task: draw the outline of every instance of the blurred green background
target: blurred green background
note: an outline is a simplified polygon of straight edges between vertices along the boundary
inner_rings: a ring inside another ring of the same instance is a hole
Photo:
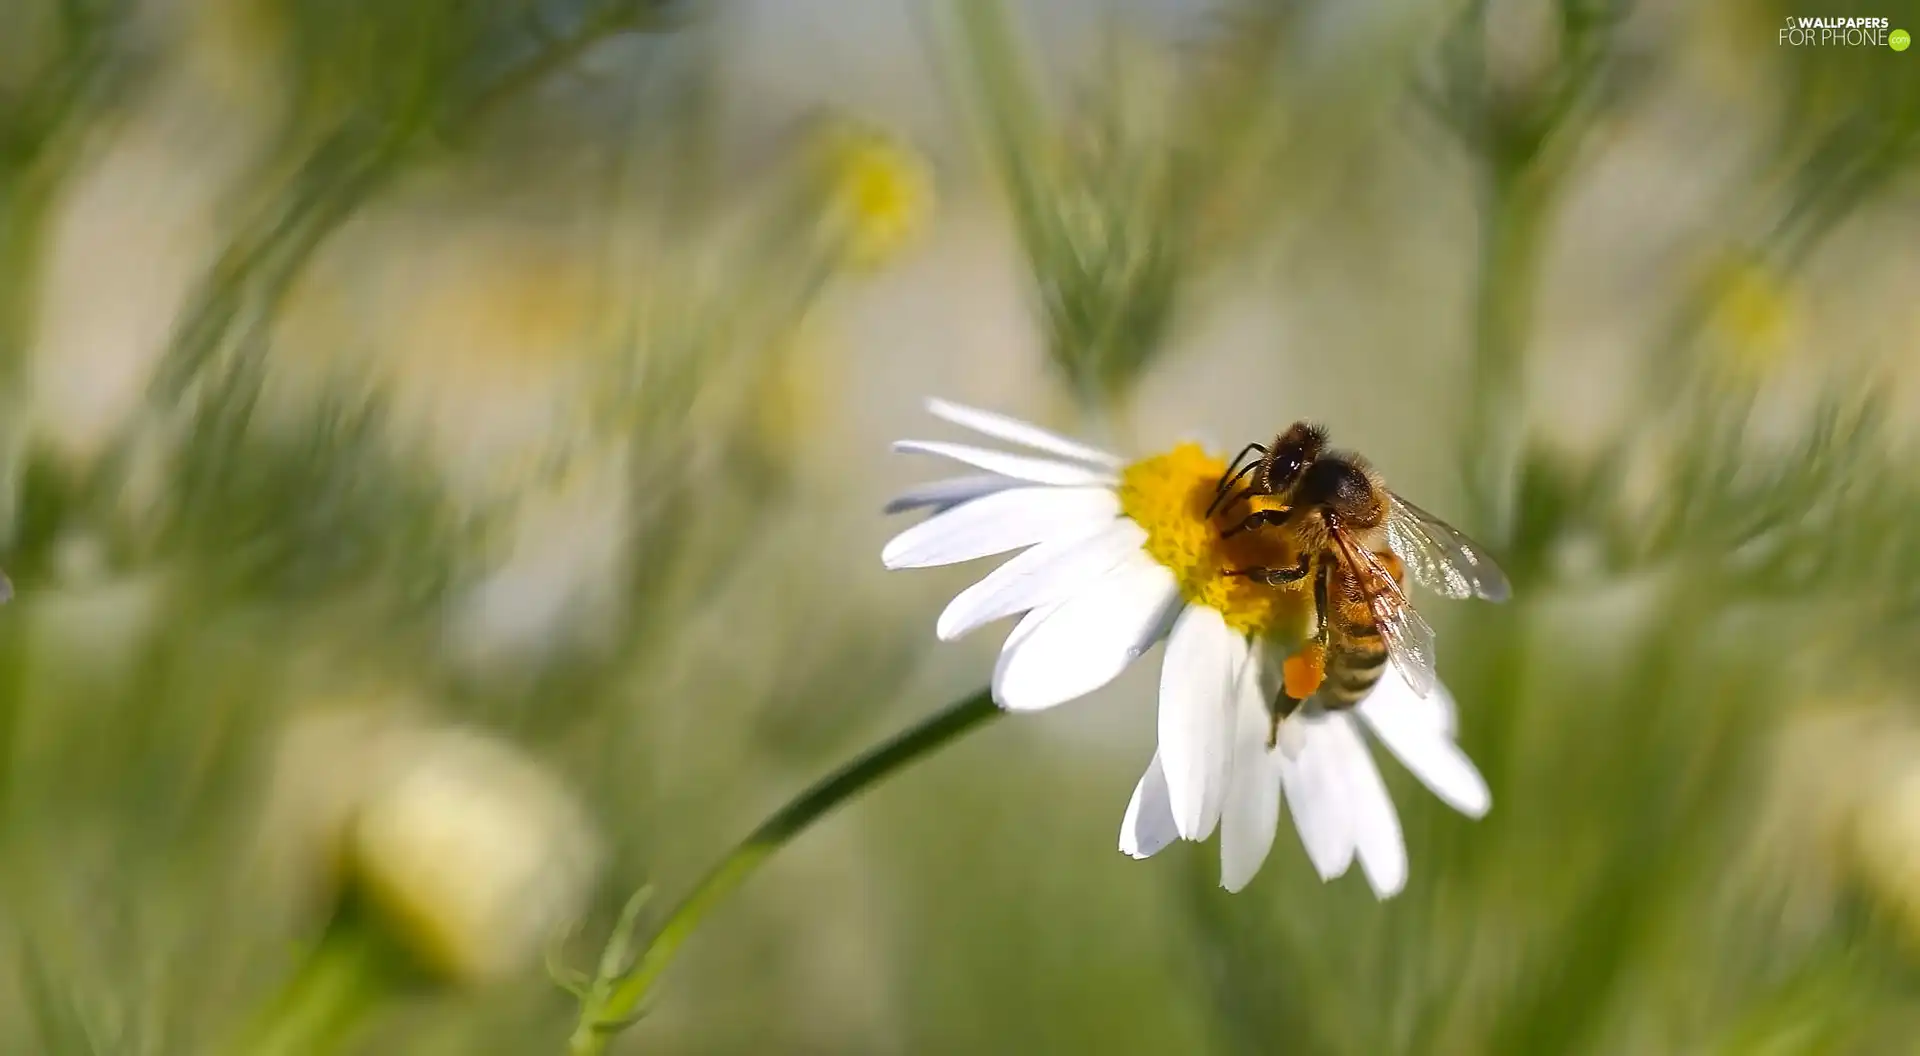
[[[335,808],[437,747],[386,730],[481,729],[580,804],[578,824],[513,791],[457,797],[472,814],[520,809],[541,838],[582,826],[585,919],[563,958],[590,965],[629,892],[649,882],[670,899],[769,811],[846,757],[985,682],[1002,631],[937,645],[933,617],[981,568],[885,574],[886,497],[935,471],[886,443],[932,433],[926,395],[997,409],[1143,455],[1190,436],[1226,453],[1306,416],[1372,457],[1395,488],[1489,543],[1516,581],[1512,605],[1424,604],[1495,810],[1469,823],[1387,764],[1413,862],[1407,891],[1381,905],[1356,875],[1322,886],[1289,831],[1247,892],[1220,891],[1215,848],[1182,843],[1141,864],[1114,851],[1125,798],[1152,748],[1153,662],[1092,697],[975,733],[805,833],[711,919],[614,1051],[675,1053],[1914,1053],[1920,1043],[1920,477],[1920,55],[1884,47],[1782,43],[1789,17],[1871,17],[1920,32],[1920,4],[1651,0],[971,2],[967,0],[0,0],[0,557],[17,595],[0,613],[0,1052],[219,1053],[295,970],[343,889],[372,875]],[[539,964],[537,885],[497,901],[466,936],[510,967],[416,990],[347,1043],[355,1053],[564,1053],[576,1010]],[[488,873],[478,864],[422,882],[430,918]],[[344,707],[363,725],[303,735]]]

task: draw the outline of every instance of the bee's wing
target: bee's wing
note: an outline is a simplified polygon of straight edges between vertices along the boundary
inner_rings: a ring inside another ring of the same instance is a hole
[[[1436,684],[1434,632],[1401,591],[1394,578],[1365,547],[1357,545],[1343,530],[1333,529],[1330,534],[1337,548],[1366,593],[1366,602],[1384,640],[1389,657],[1419,697],[1425,698]]]
[[[13,586],[10,580],[4,572],[0,570],[0,603],[4,603],[10,600],[13,596]]]
[[[1431,692],[1437,680],[1434,655],[1434,631],[1395,588],[1390,596],[1384,592],[1371,597],[1369,603],[1387,646],[1389,657],[1400,670],[1418,697],[1425,698]],[[1398,597],[1398,601],[1389,601],[1388,597]]]
[[[1447,598],[1462,599],[1477,597],[1498,603],[1510,597],[1510,586],[1504,573],[1482,548],[1446,522],[1391,492],[1386,528],[1390,547],[1406,564],[1413,579]]]

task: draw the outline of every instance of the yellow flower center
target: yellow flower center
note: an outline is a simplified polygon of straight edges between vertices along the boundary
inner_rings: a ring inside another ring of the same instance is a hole
[[[1221,536],[1256,510],[1280,505],[1265,496],[1223,504],[1211,519],[1207,514],[1226,464],[1189,442],[1125,468],[1119,491],[1123,512],[1147,532],[1147,553],[1173,572],[1185,601],[1218,610],[1231,628],[1245,634],[1305,638],[1312,606],[1312,583],[1307,579],[1276,587],[1252,576],[1228,574],[1261,568],[1286,568],[1298,565],[1299,554],[1285,533],[1272,527],[1239,532],[1226,539]]]

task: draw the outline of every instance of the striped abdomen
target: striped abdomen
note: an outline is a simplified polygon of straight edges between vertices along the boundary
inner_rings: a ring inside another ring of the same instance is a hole
[[[1322,707],[1335,710],[1350,708],[1362,701],[1378,682],[1389,661],[1386,644],[1355,574],[1330,554],[1327,587],[1327,651],[1325,680],[1316,695]],[[1403,564],[1390,551],[1375,551],[1375,557],[1403,589],[1405,581]]]

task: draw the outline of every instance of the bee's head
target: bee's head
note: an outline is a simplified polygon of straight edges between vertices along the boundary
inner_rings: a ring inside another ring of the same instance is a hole
[[[1313,461],[1302,473],[1292,500],[1292,505],[1326,511],[1355,526],[1370,525],[1378,521],[1378,502],[1374,480],[1366,464],[1356,456],[1344,454],[1326,454]]]
[[[1258,482],[1265,493],[1273,495],[1284,495],[1300,481],[1305,470],[1320,456],[1326,445],[1326,435],[1323,429],[1305,422],[1297,422],[1277,438],[1266,459]]]

